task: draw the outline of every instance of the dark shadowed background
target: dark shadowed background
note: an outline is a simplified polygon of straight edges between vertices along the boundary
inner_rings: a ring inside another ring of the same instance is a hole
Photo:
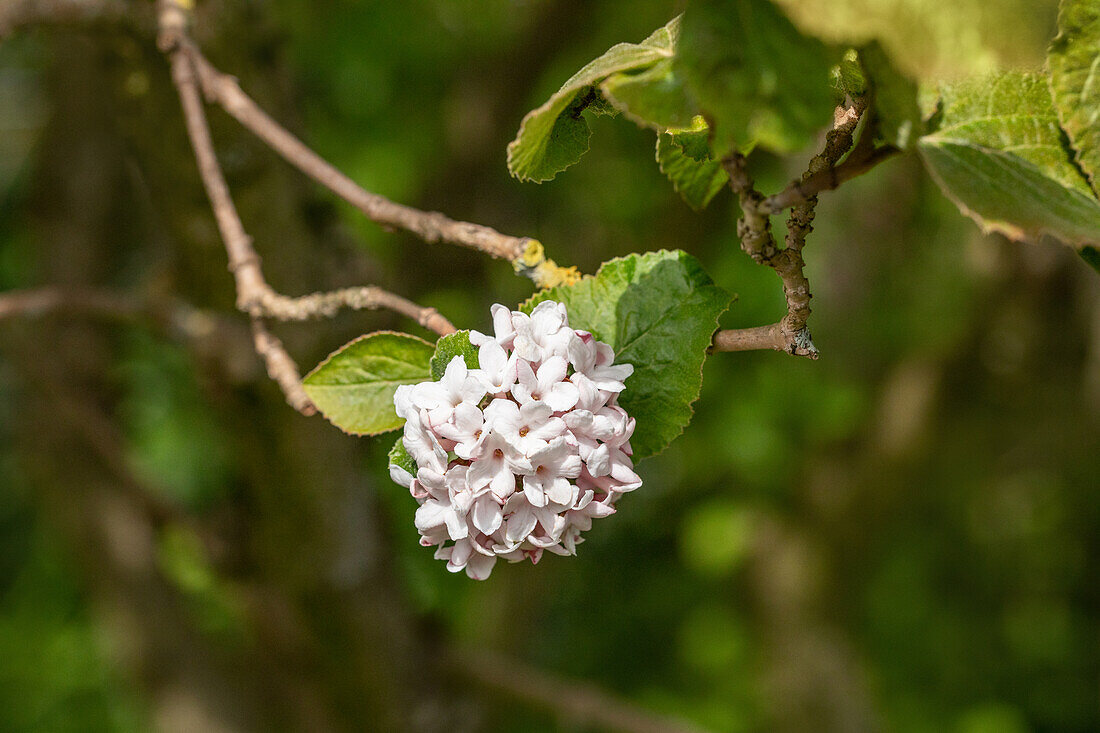
[[[168,309],[176,296],[204,310],[185,323],[163,317],[109,322],[72,313],[0,321],[0,729],[17,731],[164,730],[594,730],[561,710],[586,687],[714,731],[939,731],[997,733],[1100,730],[1100,278],[1067,248],[986,237],[936,190],[913,157],[897,158],[823,198],[806,252],[820,362],[767,353],[720,354],[708,359],[694,423],[666,452],[639,465],[645,484],[588,533],[578,557],[496,568],[487,583],[451,575],[417,543],[413,498],[387,478],[384,453],[393,440],[356,439],[290,409],[254,354],[180,118],[178,101],[147,25],[149,6],[135,2],[135,21],[24,28],[0,43],[0,290],[51,284],[106,287]],[[593,273],[601,261],[630,252],[679,247],[699,257],[718,283],[739,295],[723,326],[770,324],[785,312],[778,278],[739,251],[732,194],[722,193],[701,216],[688,210],[653,163],[653,134],[622,119],[597,118],[589,155],[549,184],[520,184],[507,175],[504,150],[523,116],[585,62],[620,40],[638,41],[681,9],[680,3],[627,0],[412,0],[405,2],[212,1],[199,3],[195,35],[210,57],[273,114],[363,186],[397,200],[543,241],[551,257]],[[439,309],[460,327],[489,328],[488,305],[524,300],[532,288],[500,260],[382,230],[310,183],[217,109],[210,111],[214,137],[236,201],[275,288],[290,294],[372,282]],[[927,78],[1041,63],[1057,12],[1052,0],[786,0],[805,26],[827,34],[879,35],[907,71]],[[390,327],[428,336],[414,323],[378,312],[276,328],[303,370],[357,334]],[[774,191],[801,170],[812,151],[784,160],[757,153],[750,161],[762,189]],[[572,683],[555,711],[544,693],[504,694],[487,676],[539,687],[529,669]]]

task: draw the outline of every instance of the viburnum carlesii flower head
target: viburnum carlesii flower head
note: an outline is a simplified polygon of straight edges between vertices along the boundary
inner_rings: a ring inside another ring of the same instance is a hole
[[[437,546],[436,557],[447,561],[447,569],[477,579],[487,578],[498,559],[538,562],[544,551],[570,556],[595,519],[613,515],[618,498],[642,485],[633,468],[630,440],[636,423],[616,402],[634,368],[629,364],[615,364],[613,349],[589,333],[571,328],[564,304],[545,300],[528,315],[496,304],[492,308],[494,335],[470,332],[469,341],[478,348],[479,368],[469,370],[463,356],[453,357],[440,380],[399,387],[394,396],[395,409],[406,421],[402,442],[416,465],[415,475],[391,465],[391,476],[420,503],[414,520],[424,546]]]

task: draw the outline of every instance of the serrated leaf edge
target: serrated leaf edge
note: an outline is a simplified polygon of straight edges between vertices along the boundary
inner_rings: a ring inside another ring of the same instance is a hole
[[[663,446],[658,450],[638,460],[639,462],[658,455],[667,450],[674,440],[682,435],[693,420],[695,412],[694,405],[698,400],[701,394],[703,368],[709,355],[704,348],[703,358],[700,363],[698,386],[693,397],[688,402],[689,417],[684,425],[679,426],[679,432]],[[606,266],[617,262],[624,261],[631,257],[639,257],[649,254],[675,254],[679,258],[679,254],[693,256],[683,250],[675,250],[662,249],[616,257],[602,263],[596,274],[583,276],[579,282],[557,287],[573,287],[587,279],[596,279]],[[729,301],[714,318],[714,327],[709,334],[708,345],[713,338],[713,334],[719,329],[719,321],[736,300],[737,296],[716,283],[706,271],[700,268],[701,272],[710,280],[710,285],[729,296]],[[545,288],[531,296],[517,307],[522,311],[533,300],[553,288]]]
[[[1069,240],[1045,226],[1039,227],[1036,236],[1020,227],[1004,222],[988,221],[965,205],[949,188],[939,174],[929,162],[925,154],[925,145],[934,145],[938,143],[949,143],[973,148],[994,156],[1009,156],[1022,165],[1033,169],[1039,175],[1061,185],[1059,181],[1045,174],[1033,163],[1008,152],[976,144],[968,140],[927,135],[921,138],[916,146],[924,163],[924,167],[944,195],[965,215],[976,223],[983,234],[998,233],[1013,241],[1035,244],[1044,236],[1048,236],[1074,249],[1079,250],[1087,246],[1096,246],[1100,240]],[[1088,199],[1084,193],[1062,186],[1070,194],[1076,194]]]

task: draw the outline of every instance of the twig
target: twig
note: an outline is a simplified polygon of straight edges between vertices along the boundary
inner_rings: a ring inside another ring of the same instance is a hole
[[[289,405],[302,414],[308,416],[316,414],[316,408],[304,390],[297,366],[279,339],[269,332],[262,318],[253,317],[251,323],[254,345],[256,351],[264,360],[268,376],[279,385]]]
[[[126,20],[132,12],[142,12],[142,8],[136,7],[145,3],[128,3],[121,0],[4,0],[0,5],[0,40],[22,27],[45,23],[84,23],[103,20],[114,21]]]
[[[760,327],[719,331],[714,338],[711,351],[739,351],[759,349],[774,349],[814,359],[819,355],[806,324],[811,312],[809,283],[804,273],[805,264],[802,253],[806,237],[811,231],[819,192],[834,187],[858,173],[845,172],[844,166],[851,163],[850,171],[859,168],[875,158],[877,151],[868,148],[872,137],[867,129],[854,149],[853,134],[866,108],[866,100],[858,99],[850,106],[837,107],[832,128],[827,134],[823,151],[812,158],[801,178],[779,194],[766,198],[757,191],[747,170],[744,156],[736,152],[721,161],[730,178],[730,186],[739,196],[743,214],[738,223],[738,233],[744,250],[757,262],[773,268],[781,279],[788,312],[778,323]],[[771,231],[770,215],[790,206],[792,210],[787,225],[784,249],[778,249]],[[837,161],[851,149],[851,156],[839,167]]]
[[[16,317],[37,317],[56,312],[85,313],[110,320],[129,321],[148,313],[148,309],[137,297],[81,287],[64,288],[57,286],[43,287],[0,292],[0,320]]]
[[[897,147],[883,146],[870,151],[866,156],[852,157],[835,167],[823,170],[809,177],[791,183],[786,189],[765,199],[761,208],[770,213],[776,213],[805,200],[822,192],[835,189],[843,183],[867,172],[885,160],[901,152]]]
[[[422,326],[442,336],[456,331],[452,323],[434,308],[421,306],[395,294],[374,286],[361,286],[311,294],[298,297],[290,297],[279,294],[269,288],[261,296],[259,301],[250,303],[250,312],[256,315],[273,318],[282,321],[299,321],[333,316],[341,309],[346,308],[355,310],[370,309],[387,309],[404,315],[416,321]]]
[[[594,725],[605,729],[627,733],[702,733],[703,729],[685,721],[656,714],[634,706],[597,688],[554,677],[534,668],[490,652],[469,650],[451,653],[454,665],[466,675],[485,686],[508,694],[547,709],[556,715],[575,725],[579,723],[584,727]]]
[[[423,308],[405,299],[376,287],[353,288],[293,298],[279,294],[270,287],[264,277],[258,256],[238,214],[214,150],[193,62],[199,55],[185,34],[189,17],[187,10],[171,0],[160,0],[158,5],[160,33],[157,43],[170,59],[172,79],[180,98],[186,127],[194,152],[199,172],[208,196],[229,260],[229,266],[236,283],[238,308],[251,316],[254,345],[258,354],[263,358],[268,374],[282,389],[289,404],[303,414],[312,415],[317,411],[303,389],[299,371],[280,340],[268,331],[263,319],[298,320],[333,315],[340,307],[363,308],[388,308],[413,318],[441,335],[453,332],[454,326],[433,308]]]
[[[217,70],[192,43],[185,41],[183,47],[191,59],[207,100],[218,105],[290,163],[361,211],[371,220],[383,226],[408,230],[429,243],[444,242],[472,248],[514,263],[523,256],[532,240],[528,238],[505,235],[487,226],[453,220],[441,213],[421,211],[367,191],[312,150],[263,111],[240,87],[236,79]]]
[[[233,336],[238,324],[218,315],[198,308],[175,297],[150,297],[86,286],[60,286],[56,285],[0,292],[0,322],[16,317],[27,318],[43,317],[56,313],[86,316],[125,323],[146,320],[174,335],[190,340],[204,339],[220,331],[229,331]]]

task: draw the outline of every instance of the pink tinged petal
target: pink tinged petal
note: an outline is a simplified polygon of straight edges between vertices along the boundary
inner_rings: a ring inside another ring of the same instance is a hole
[[[552,502],[563,505],[568,505],[572,503],[574,497],[573,494],[575,488],[566,478],[558,476],[554,478],[549,482],[549,486],[546,491],[546,497]]]
[[[564,516],[548,509],[535,510],[538,523],[551,537],[559,537],[566,524],[566,520]]]
[[[515,328],[513,324],[513,312],[506,307],[500,304],[494,304],[490,309],[492,317],[496,339],[501,342],[501,346],[506,346],[505,341],[514,336],[515,332]]]
[[[448,505],[430,499],[418,508],[414,516],[414,524],[417,529],[423,532],[428,531],[445,523],[445,514],[451,511]]]
[[[412,402],[417,408],[430,410],[437,408],[450,402],[448,390],[440,382],[426,382],[415,385],[413,390],[410,394],[410,398]]]
[[[389,464],[389,471],[391,479],[397,484],[407,489],[411,489],[414,479],[413,475],[403,468],[395,464]]]
[[[428,498],[429,494],[428,492],[419,481],[413,479],[413,481],[409,488],[411,496],[416,499],[419,500]]]
[[[473,502],[473,494],[470,490],[466,490],[455,493],[451,500],[452,507],[459,516],[463,516],[467,514]]]
[[[503,518],[501,507],[490,496],[483,496],[474,503],[472,515],[473,524],[477,529],[485,534],[491,534],[502,526]]]
[[[614,514],[616,510],[613,506],[602,502],[595,502],[586,507],[586,510],[589,516],[593,518],[603,518]]]
[[[515,475],[504,466],[492,478],[489,484],[490,491],[499,499],[503,500],[515,491]]]
[[[560,382],[565,378],[567,370],[567,363],[565,359],[560,356],[554,356],[545,360],[542,365],[538,368],[537,375],[537,384],[540,389],[546,389],[556,383]]]
[[[457,355],[451,359],[446,368],[443,377],[439,381],[442,388],[451,393],[455,393],[460,389],[468,374],[468,370],[463,356]]]
[[[609,475],[611,468],[611,464],[609,448],[606,444],[601,444],[588,456],[585,462],[589,472],[595,477]]]
[[[580,393],[577,387],[569,382],[559,382],[552,387],[543,397],[544,401],[556,412],[563,412],[572,409],[577,403],[580,398]]]
[[[484,410],[485,419],[487,428],[506,434],[516,432],[521,425],[521,421],[519,406],[510,400],[501,398],[496,398]]]
[[[536,426],[541,425],[548,421],[553,411],[549,406],[541,402],[530,402],[520,407],[518,416],[521,427],[525,426],[533,430]]]
[[[469,533],[468,525],[465,516],[461,516],[452,509],[444,513],[444,519],[446,524],[448,535],[452,540],[460,540],[468,537]]]
[[[584,332],[577,332],[578,337],[569,344],[568,353],[569,360],[577,372],[587,373],[595,364],[596,351],[591,334]]]
[[[489,390],[486,388],[476,376],[470,375],[463,382],[458,391],[458,396],[463,402],[475,405],[481,401]]]
[[[576,553],[571,552],[562,546],[559,542],[544,548],[545,550],[560,556],[569,556]]]
[[[588,488],[580,497],[574,508],[576,511],[582,510],[592,502],[594,496],[594,492]]]
[[[399,385],[396,389],[394,395],[394,404],[396,413],[400,416],[406,419],[410,419],[410,415],[415,415],[416,411],[411,399],[411,394],[413,389],[413,385]]]
[[[564,438],[566,431],[566,427],[563,420],[559,418],[552,417],[542,424],[536,427],[532,424],[527,436],[528,442],[535,441],[547,442],[559,438]],[[532,403],[535,404],[545,404],[543,403]],[[549,405],[546,410],[550,410]]]
[[[558,465],[557,472],[560,475],[569,478],[576,478],[580,473],[582,469],[582,462],[579,455],[571,452],[562,458]]]
[[[479,554],[493,557],[497,556],[493,548],[495,544],[494,539],[490,536],[485,534],[481,534],[474,543],[474,550]]]
[[[479,554],[469,558],[465,568],[467,576],[474,580],[485,580],[489,577],[496,562],[496,556],[487,556]]]
[[[537,389],[538,381],[535,369],[529,361],[521,360],[517,360],[516,367],[517,380],[516,383],[517,387],[521,385],[532,391]]]
[[[453,572],[457,572],[465,567],[473,552],[472,544],[468,540],[455,543],[451,556],[448,563],[448,569]]]
[[[559,540],[554,537],[549,536],[543,537],[533,535],[528,538],[528,542],[535,547],[542,549],[549,549],[559,544]]]
[[[470,488],[476,491],[488,485],[495,478],[498,464],[490,457],[486,457],[478,460],[472,461],[467,474],[467,482]]]
[[[542,548],[537,548],[533,550],[525,550],[524,555],[530,560],[533,565],[537,565],[542,556],[543,552]]]
[[[596,385],[593,381],[583,374],[576,373],[570,377],[571,381],[579,390],[578,408],[587,411],[594,411],[603,407],[606,401]]]
[[[446,546],[440,545],[434,553],[434,559],[441,560],[449,560],[453,551],[453,546]]]
[[[514,353],[526,361],[539,362],[543,357],[543,353],[541,347],[525,334],[517,334],[514,341]]]
[[[518,543],[524,540],[534,529],[537,523],[536,517],[529,504],[517,510],[508,521],[505,530],[505,539],[510,543]]]
[[[547,496],[541,482],[533,476],[525,476],[523,480],[523,493],[532,506],[537,507],[544,507],[547,503]]]
[[[563,420],[569,428],[575,432],[587,432],[591,429],[594,419],[594,415],[591,411],[582,409],[576,409],[563,416]]]

